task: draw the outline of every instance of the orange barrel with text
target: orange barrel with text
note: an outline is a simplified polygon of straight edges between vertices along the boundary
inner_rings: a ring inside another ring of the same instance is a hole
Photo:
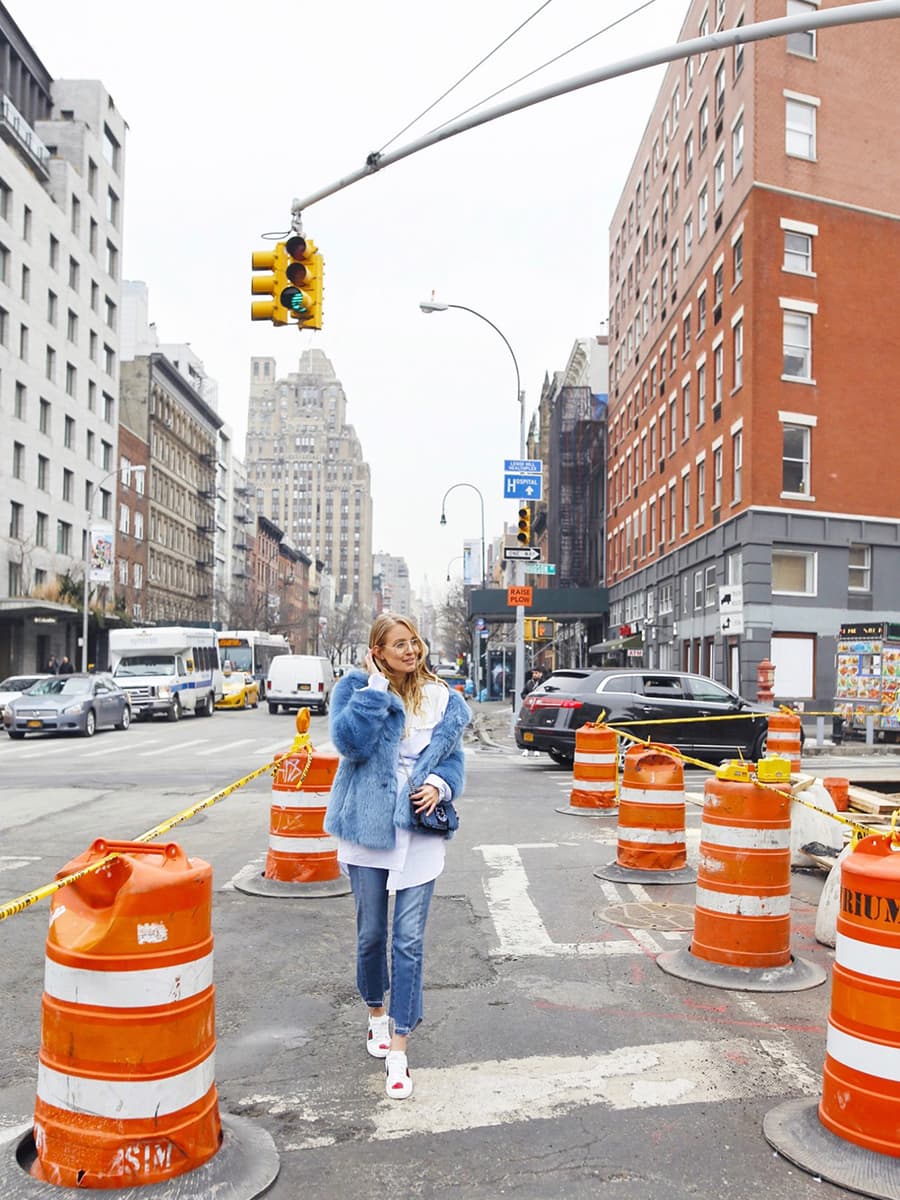
[[[796,713],[779,712],[767,714],[767,734],[766,755],[789,759],[792,773],[798,773],[801,769],[801,719]]]
[[[889,835],[865,837],[841,863],[841,886],[822,1094],[818,1118],[834,1134],[867,1149],[900,1158],[900,856]]]
[[[586,724],[576,731],[573,780],[570,802],[571,808],[600,809],[614,808],[617,803],[617,736],[615,731],[604,725]]]
[[[69,875],[114,853],[110,863],[59,890],[53,898],[47,942],[34,1134],[37,1157],[30,1172],[37,1178],[57,1186],[106,1189],[158,1183],[196,1168],[218,1152],[221,1134],[214,1066],[215,1043],[211,921],[212,867],[202,860],[187,857],[178,844],[149,844],[96,840],[89,850],[65,866],[58,877]]]
[[[278,757],[273,779],[269,845],[264,874],[265,879],[291,883],[323,883],[340,879],[336,840],[325,834],[324,821],[329,795],[339,762],[338,755],[323,754],[307,744]]]
[[[649,871],[674,870],[684,867],[686,863],[684,775],[682,762],[671,752],[671,747],[652,744],[632,745],[626,753],[619,797],[619,810],[617,834],[617,864],[622,867]]]
[[[746,763],[727,763],[705,784],[696,893],[695,922],[690,954],[711,962],[746,968],[771,968],[790,963],[790,798],[788,782],[762,787]],[[786,777],[788,769],[782,760],[768,760],[765,770],[776,780],[779,768]]]

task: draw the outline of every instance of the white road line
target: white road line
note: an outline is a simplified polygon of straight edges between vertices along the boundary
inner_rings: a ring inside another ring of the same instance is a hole
[[[72,747],[71,743],[63,742],[49,744],[44,739],[34,742],[26,743],[18,752],[18,757],[29,757],[42,756],[56,754],[67,752],[71,753]]]
[[[195,757],[201,757],[215,755],[222,755],[235,749],[240,746],[251,743],[255,739],[247,738],[231,741],[224,744],[218,744],[208,749],[195,752]]]
[[[270,744],[269,743],[259,749],[259,753],[267,758],[276,753],[285,752],[290,748],[291,738],[286,738]]]
[[[119,745],[107,747],[87,753],[79,754],[79,760],[84,760],[107,756],[118,753],[123,753],[123,746]]]
[[[156,745],[158,749],[141,751],[137,756],[140,757],[146,757],[155,756],[161,753],[170,753],[173,749],[181,750],[196,745],[204,744],[210,739],[204,738],[190,740],[186,742],[173,744],[169,743],[162,747],[158,747],[160,739],[150,739],[142,743],[142,745]]]
[[[590,1056],[535,1056],[518,1059],[478,1061],[451,1067],[415,1069],[416,1093],[412,1105],[401,1105],[383,1097],[371,1108],[374,1141],[420,1138],[423,1128],[434,1134],[556,1118],[594,1104],[618,1112],[694,1104],[722,1103],[762,1096],[816,1095],[820,1081],[788,1047],[762,1039],[733,1038],[715,1041],[684,1040],[625,1047]],[[323,1136],[321,1115],[330,1105],[309,1091],[277,1095],[247,1095],[238,1104],[268,1107],[269,1112],[289,1113],[301,1137],[283,1148],[290,1151],[335,1143],[337,1138]],[[309,1128],[309,1138],[303,1138],[304,1126]]]
[[[638,954],[644,952],[635,939],[577,943],[553,943],[528,892],[528,879],[519,852],[521,846],[501,845],[476,847],[482,854],[491,874],[484,884],[489,909],[499,944],[496,950],[491,951],[492,956],[526,957],[530,956],[593,957]],[[544,848],[556,844],[546,843],[538,846]]]
[[[17,869],[32,862],[41,861],[41,856],[24,856],[0,855],[0,872]]]

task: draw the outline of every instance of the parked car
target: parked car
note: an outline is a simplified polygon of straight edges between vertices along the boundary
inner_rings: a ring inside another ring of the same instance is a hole
[[[215,707],[219,709],[240,708],[257,708],[259,704],[260,683],[250,674],[233,668],[226,662],[223,666],[223,696],[216,702]]]
[[[41,679],[51,677],[45,674],[32,674],[28,675],[11,676],[0,682],[0,716],[8,703],[8,702],[16,698],[31,687]]]
[[[29,733],[70,732],[91,738],[97,729],[106,726],[127,731],[131,721],[131,710],[128,698],[109,675],[74,673],[60,676],[46,676],[6,706],[2,719],[10,738],[20,740]]]
[[[628,721],[658,721],[662,724],[626,727],[630,733],[675,747],[683,752],[705,760],[720,760],[741,755],[754,761],[765,753],[767,726],[765,714],[775,709],[743,698],[720,683],[703,676],[686,673],[640,669],[573,669],[557,671],[524,698],[515,726],[515,741],[520,748],[545,751],[555,762],[568,764],[574,760],[576,730],[587,722],[593,722],[605,711],[605,722],[614,727]],[[733,721],[695,720],[685,723],[684,718],[713,718],[723,716],[742,717]]]

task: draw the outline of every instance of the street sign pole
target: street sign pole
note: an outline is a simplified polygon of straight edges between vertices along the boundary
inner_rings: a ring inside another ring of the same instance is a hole
[[[512,723],[514,728],[518,705],[524,685],[525,669],[524,606],[516,607],[514,693],[512,699]],[[519,456],[523,463],[526,458],[526,432],[524,392],[520,391],[518,399],[520,404]],[[515,579],[517,585],[524,585],[525,578],[522,561],[517,561],[515,567]]]

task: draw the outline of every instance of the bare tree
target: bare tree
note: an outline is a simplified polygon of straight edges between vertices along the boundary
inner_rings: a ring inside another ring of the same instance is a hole
[[[368,626],[357,610],[351,607],[336,607],[327,616],[327,620],[320,635],[320,652],[328,657],[334,667],[343,662],[351,661],[358,645],[365,643],[368,633]]]
[[[468,608],[465,589],[461,583],[454,583],[451,587],[444,605],[438,610],[437,617],[438,630],[443,642],[445,652],[454,656],[464,655],[471,656],[473,648],[472,624],[468,616]]]

